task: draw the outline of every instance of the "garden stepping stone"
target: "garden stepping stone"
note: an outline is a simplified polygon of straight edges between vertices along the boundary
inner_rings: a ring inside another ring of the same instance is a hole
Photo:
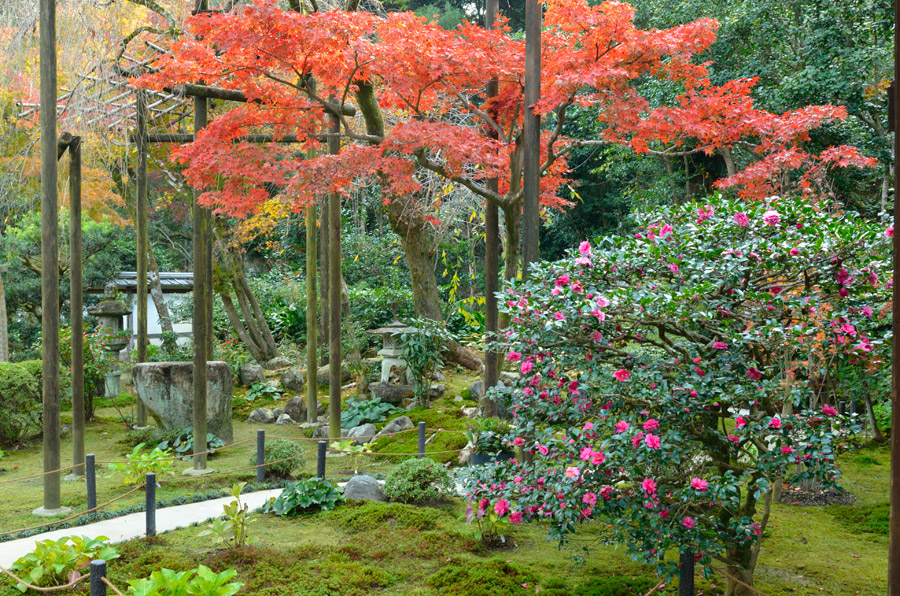
[[[382,487],[374,477],[367,475],[357,475],[350,479],[344,488],[344,499],[351,500],[387,501]]]

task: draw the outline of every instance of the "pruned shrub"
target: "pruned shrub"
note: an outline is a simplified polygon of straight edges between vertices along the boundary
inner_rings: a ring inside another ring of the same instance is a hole
[[[391,499],[405,503],[423,503],[437,501],[450,492],[452,487],[450,477],[446,469],[441,465],[429,459],[410,458],[396,465],[386,477],[384,493]]]
[[[0,445],[13,445],[22,439],[39,431],[42,409],[39,386],[35,378],[23,367],[17,364],[0,362]]]
[[[266,442],[265,451],[266,474],[272,476],[280,478],[287,478],[291,477],[294,471],[303,466],[304,460],[301,456],[304,451],[302,447],[294,441],[278,439],[270,442]],[[249,460],[249,465],[257,465],[256,455],[254,453]]]

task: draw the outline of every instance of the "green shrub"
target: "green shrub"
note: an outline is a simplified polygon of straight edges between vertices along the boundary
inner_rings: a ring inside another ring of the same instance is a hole
[[[37,383],[37,397],[40,401],[42,390],[42,384],[43,362],[39,359],[20,361],[18,365],[24,368],[33,376]],[[71,371],[66,366],[60,366],[60,395],[63,400],[71,400],[72,381],[71,376]]]
[[[397,503],[385,503],[370,501],[354,501],[329,514],[330,519],[339,527],[349,532],[367,532],[385,529],[386,526],[392,528],[410,528],[422,532],[440,529],[443,522],[445,526],[455,526],[455,519],[444,511],[434,508],[425,508]]]
[[[657,583],[655,580],[645,577],[613,576],[611,577],[596,577],[588,580],[577,593],[583,596],[632,596],[636,594],[644,594]]]
[[[24,368],[16,364],[0,362],[0,444],[11,445],[30,435],[38,432],[41,427],[42,407],[40,397],[40,390],[36,379]]]
[[[172,450],[178,455],[183,455],[183,459],[190,459],[193,452],[193,443],[194,439],[192,427],[186,427],[180,430],[167,430],[160,433],[157,448],[163,451]],[[224,441],[212,433],[207,433],[207,449],[209,458],[214,455],[216,448],[220,448],[225,446]]]
[[[273,512],[280,516],[291,516],[306,512],[321,510],[326,511],[334,508],[344,499],[335,485],[325,480],[317,478],[311,478],[288,485],[277,498],[267,503],[263,508],[264,512]]]
[[[410,458],[401,462],[392,469],[386,479],[384,492],[390,499],[406,503],[421,503],[437,501],[450,492],[452,488],[450,477],[445,467],[429,459]]]
[[[345,428],[352,428],[367,423],[377,423],[386,420],[388,416],[398,413],[405,413],[405,411],[389,403],[381,401],[380,399],[360,400],[349,399],[345,404],[341,416],[341,425]]]
[[[102,536],[92,539],[85,536],[65,536],[57,540],[44,540],[37,543],[34,551],[16,560],[10,569],[29,584],[43,587],[64,585],[86,572],[91,560],[96,559],[112,560],[119,557],[117,551],[107,544],[109,538]],[[19,582],[15,587],[23,593],[28,589]]]
[[[265,474],[280,478],[286,478],[291,477],[294,471],[304,465],[304,458],[299,457],[304,451],[300,444],[293,441],[280,439],[279,440],[267,441],[265,445],[265,460],[266,464]],[[248,461],[248,465],[257,465],[256,455],[252,454]]]
[[[174,462],[170,459],[173,455],[171,451],[164,451],[156,447],[149,451],[145,451],[146,444],[142,443],[135,447],[127,457],[127,462],[109,464],[109,469],[125,472],[125,477],[122,484],[128,485],[144,483],[147,473],[155,473],[157,477],[173,472]]]

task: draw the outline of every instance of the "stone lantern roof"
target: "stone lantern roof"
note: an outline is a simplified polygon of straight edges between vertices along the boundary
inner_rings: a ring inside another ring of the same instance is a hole
[[[389,357],[399,357],[402,353],[401,336],[405,334],[411,334],[419,332],[417,328],[408,326],[398,321],[395,321],[384,327],[367,331],[373,335],[378,335],[382,336],[384,344],[383,349],[378,352],[378,355]]]

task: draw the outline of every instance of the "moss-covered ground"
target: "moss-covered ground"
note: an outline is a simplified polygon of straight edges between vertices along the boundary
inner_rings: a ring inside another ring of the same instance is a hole
[[[630,561],[623,549],[600,545],[597,527],[585,526],[569,546],[561,549],[546,540],[546,527],[540,525],[518,526],[511,537],[515,546],[504,550],[487,550],[473,539],[473,529],[460,520],[463,503],[453,502],[434,508],[389,504],[344,505],[334,511],[285,519],[259,514],[250,531],[258,540],[253,547],[237,552],[220,551],[207,537],[198,537],[199,528],[187,528],[150,540],[135,540],[120,546],[122,558],[110,564],[110,577],[121,586],[158,568],[187,569],[203,563],[216,569],[236,568],[245,594],[316,596],[396,595],[429,596],[501,596],[521,594],[608,596],[644,594],[654,582],[651,571]],[[775,504],[756,573],[757,588],[768,594],[877,596],[886,593],[886,579],[889,453],[885,446],[872,446],[839,455],[843,486],[858,497],[852,506],[810,507]],[[41,500],[41,480],[33,479],[0,486],[0,533],[40,522],[29,513]],[[104,405],[88,428],[88,448],[100,461],[121,460],[132,445],[115,409]],[[408,412],[413,421],[425,420],[429,429],[463,430],[466,422],[458,416],[463,405],[452,400],[473,379],[461,376],[449,379],[446,397],[432,404],[433,409]],[[159,500],[222,489],[236,480],[251,480],[252,470],[196,479],[184,479],[179,472],[190,464],[178,462],[178,474],[163,479]],[[40,444],[8,453],[0,463],[0,482],[41,471]],[[213,468],[226,471],[246,466],[255,446],[251,443],[218,454],[210,461]],[[98,481],[101,502],[127,490],[122,484],[122,474],[103,470]],[[84,482],[63,483],[63,503],[78,510],[84,509]],[[376,445],[383,453],[415,451],[415,433]],[[439,434],[428,444],[429,451],[457,449],[461,434]],[[383,474],[391,467],[392,457],[368,456],[363,462],[365,472]],[[725,581],[720,575],[698,583],[698,594],[721,594]],[[257,426],[245,424],[243,411],[234,423],[236,440],[254,437]],[[269,426],[269,433],[301,439],[305,433],[299,428]],[[340,475],[346,466],[339,458],[328,458],[329,475]],[[312,475],[315,463],[312,453],[298,473]],[[138,493],[113,508],[141,503],[144,494]],[[17,594],[9,583],[0,586],[0,595]],[[71,443],[65,440],[62,453],[70,453]],[[673,585],[656,593],[673,594]]]

